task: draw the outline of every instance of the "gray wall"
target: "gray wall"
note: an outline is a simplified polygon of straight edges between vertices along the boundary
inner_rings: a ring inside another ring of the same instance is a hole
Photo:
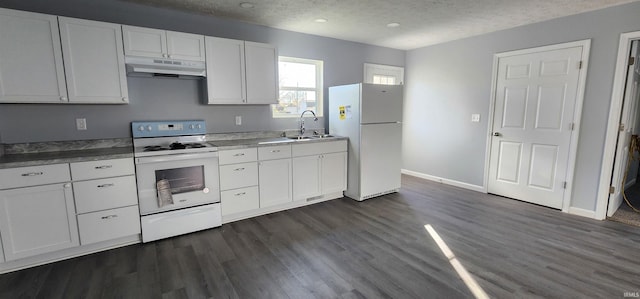
[[[0,139],[5,143],[10,143],[126,137],[131,136],[129,123],[134,120],[206,119],[209,133],[294,129],[297,125],[297,119],[272,119],[269,106],[212,106],[200,104],[204,86],[202,81],[188,80],[129,77],[130,105],[73,105],[7,104],[0,105]],[[324,95],[326,103],[329,86],[359,82],[363,80],[363,62],[401,66],[405,65],[405,51],[379,47],[280,30],[202,15],[138,5],[123,1],[105,0],[35,0],[31,1],[13,0],[2,0],[0,7],[31,11],[79,18],[193,33],[274,44],[279,48],[279,55],[324,60]],[[75,118],[86,117],[88,125],[88,131],[76,131]],[[243,126],[235,126],[235,115],[243,116]],[[324,118],[318,121],[317,127],[328,127]]]
[[[494,53],[587,39],[592,39],[591,50],[578,147],[577,164],[573,189],[572,207],[594,211],[595,207],[612,87],[617,50],[620,33],[640,30],[640,2],[630,4],[520,27],[415,50],[408,51],[406,65],[405,121],[403,150],[404,168],[409,170],[475,185],[483,185],[486,140],[487,134],[493,57]],[[481,113],[481,123],[471,123],[470,118],[472,113]]]

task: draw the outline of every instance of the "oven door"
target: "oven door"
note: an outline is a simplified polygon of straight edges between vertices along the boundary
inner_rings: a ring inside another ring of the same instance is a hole
[[[145,215],[205,204],[220,202],[218,163],[218,152],[213,152],[202,153],[167,155],[136,158],[136,172],[139,200],[140,214]]]

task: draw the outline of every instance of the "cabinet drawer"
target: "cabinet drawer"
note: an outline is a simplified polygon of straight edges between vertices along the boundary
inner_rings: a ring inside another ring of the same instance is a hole
[[[221,192],[221,211],[223,216],[241,212],[246,211],[257,209],[259,208],[259,201],[258,186],[250,187],[231,190]]]
[[[69,165],[65,163],[63,164],[59,164],[36,166],[5,169],[0,169],[0,189],[16,188],[29,186],[42,185],[65,182],[70,180]]]
[[[124,158],[118,159],[92,161],[71,163],[71,172],[73,180],[84,180],[117,176],[131,175],[135,173],[134,166],[132,158]]]
[[[231,150],[219,151],[219,163],[220,165],[249,162],[253,161],[257,161],[257,148],[246,148],[244,149]]]
[[[79,214],[121,207],[135,205],[138,203],[135,177],[132,175],[128,176],[85,181],[73,183],[74,194],[77,212]]]
[[[287,158],[291,158],[291,145],[280,145],[278,146],[272,146],[262,147],[258,148],[258,156],[261,161]]]
[[[140,233],[140,221],[138,207],[136,206],[127,207],[79,215],[78,216],[78,221],[80,236],[80,241],[82,245],[123,237]]]
[[[292,145],[292,153],[294,157],[301,156],[315,155],[319,154],[326,153],[338,152],[347,151],[347,140],[338,140],[340,141],[320,142],[316,142],[301,144],[296,144]]]
[[[257,162],[252,162],[248,163],[236,164],[220,166],[220,189],[223,190],[235,189],[243,187],[253,186],[258,185],[258,177]]]

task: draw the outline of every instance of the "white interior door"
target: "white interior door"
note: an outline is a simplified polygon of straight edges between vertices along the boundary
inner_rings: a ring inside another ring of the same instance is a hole
[[[580,70],[580,62],[583,49],[581,45],[575,47],[544,51],[501,57],[498,62],[496,93],[489,168],[488,191],[492,193],[558,209],[562,208],[570,147],[574,108],[577,99]]]
[[[621,204],[623,199],[622,195],[625,185],[624,178],[624,174],[627,168],[629,148],[636,120],[637,90],[638,80],[640,75],[636,73],[633,65],[628,67],[623,106],[620,121],[620,129],[618,135],[618,143],[616,151],[613,174],[611,184],[614,188],[614,192],[609,197],[609,202],[607,212],[607,216],[612,216],[617,210]],[[631,56],[637,57],[638,45],[638,41],[633,41],[631,49]]]

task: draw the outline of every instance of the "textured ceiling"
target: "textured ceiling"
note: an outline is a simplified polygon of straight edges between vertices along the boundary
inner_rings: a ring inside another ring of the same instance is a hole
[[[233,19],[275,28],[405,50],[412,49],[537,22],[640,0],[386,0],[240,0],[124,0],[146,5],[163,7]],[[253,3],[254,8],[243,8],[239,6],[243,2]],[[394,22],[400,23],[399,27],[389,28],[385,25]],[[323,23],[313,22],[320,17],[329,21]]]

